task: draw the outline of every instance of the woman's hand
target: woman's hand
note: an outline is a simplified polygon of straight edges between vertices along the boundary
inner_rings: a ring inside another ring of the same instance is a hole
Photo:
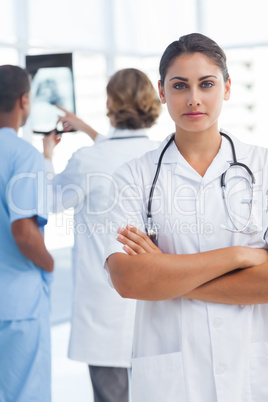
[[[135,227],[128,224],[126,228],[119,228],[118,231],[119,234],[117,238],[124,245],[124,249],[128,255],[133,255],[150,253],[155,254],[163,254],[161,250],[153,243],[147,235]],[[237,267],[244,268],[248,268],[256,266],[268,262],[268,252],[266,249],[262,249],[239,246],[234,246],[233,248],[229,248],[235,253],[235,255],[240,262]]]
[[[54,149],[58,144],[61,140],[61,137],[58,135],[56,135],[56,130],[53,130],[49,135],[45,135],[43,138],[43,142],[44,156],[46,159],[52,159]]]
[[[58,122],[62,122],[63,126],[63,130],[67,132],[71,130],[75,130],[84,132],[85,133],[86,133],[94,142],[98,134],[98,132],[91,127],[82,120],[77,117],[74,113],[68,111],[62,107],[58,105],[55,105],[66,114],[64,115],[66,116],[59,116],[58,121]]]
[[[63,130],[66,131],[75,130],[79,130],[83,131],[83,128],[84,122],[77,117],[74,113],[68,111],[61,106],[60,105],[56,105],[58,109],[59,109],[65,113],[65,116],[59,116],[58,121],[58,122],[62,122],[63,126]]]
[[[119,234],[117,238],[124,245],[124,249],[128,255],[133,255],[150,253],[157,254],[162,254],[162,251],[152,242],[148,236],[141,231],[135,227],[128,224],[126,228],[119,228],[118,231]]]

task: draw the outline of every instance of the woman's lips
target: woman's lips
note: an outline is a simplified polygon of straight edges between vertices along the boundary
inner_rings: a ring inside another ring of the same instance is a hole
[[[185,113],[184,116],[188,118],[195,119],[202,117],[206,115],[206,113],[198,112],[191,112],[189,113]]]

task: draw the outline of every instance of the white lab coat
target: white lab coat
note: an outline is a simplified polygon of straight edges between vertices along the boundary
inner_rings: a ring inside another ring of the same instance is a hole
[[[133,402],[268,402],[268,304],[246,306],[218,304],[180,298],[165,301],[138,301],[136,316],[132,366],[132,380]],[[223,138],[221,149],[202,178],[184,159],[173,142],[168,149],[164,157],[152,204],[153,220],[159,227],[159,246],[164,253],[181,254],[201,252],[236,245],[267,248],[265,233],[268,226],[267,206],[268,168],[268,150],[244,144],[232,137],[235,145],[238,161],[249,165],[256,177],[256,200],[253,206],[254,223],[263,229],[256,234],[235,234],[221,228],[222,223],[229,228],[233,227],[227,215],[220,186],[220,177],[232,161],[231,147],[227,139]],[[115,178],[120,188],[129,187],[124,192],[124,213],[120,204],[112,213],[111,219],[120,222],[127,217],[130,223],[143,227],[146,222],[146,216],[148,196],[158,160],[166,140],[158,150],[148,153],[140,159],[123,166],[115,173]],[[242,168],[233,168],[231,175],[227,175],[233,186],[233,190],[229,193],[231,211],[236,212],[236,218],[244,221],[243,216],[249,209],[244,189],[246,181],[230,178],[234,176],[248,176]],[[123,252],[121,244],[111,237],[107,240],[105,257],[115,252]]]
[[[113,224],[106,212],[113,208],[118,189],[112,187],[112,194],[108,197],[110,185],[113,181],[112,174],[114,170],[127,161],[157,147],[159,143],[142,138],[115,139],[111,140],[99,135],[96,142],[93,146],[83,147],[73,154],[65,170],[52,179],[54,205],[52,209],[58,212],[70,207],[74,207],[73,283],[73,298],[69,358],[93,365],[120,367],[130,367],[135,309],[136,302],[132,300],[127,300],[120,297],[115,290],[110,287],[107,281],[107,276],[103,268],[103,239]],[[142,130],[117,130],[113,132],[112,137],[146,136],[146,132]],[[107,201],[112,198],[112,204],[107,206]],[[47,169],[51,170],[52,166],[47,162]]]

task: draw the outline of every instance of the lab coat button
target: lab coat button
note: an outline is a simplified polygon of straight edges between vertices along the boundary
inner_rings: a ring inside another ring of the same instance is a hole
[[[215,318],[213,322],[214,329],[215,328],[219,328],[221,327],[223,323],[221,319],[222,318]]]
[[[220,366],[217,367],[215,371],[215,372],[217,375],[221,375],[224,374],[225,370],[225,368],[224,367],[220,365]]]

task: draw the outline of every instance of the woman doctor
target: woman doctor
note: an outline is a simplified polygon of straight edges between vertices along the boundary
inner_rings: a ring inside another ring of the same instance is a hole
[[[120,192],[117,207],[113,210],[111,220],[118,222],[118,242],[111,234],[106,245],[106,262],[114,287],[123,297],[138,299],[132,361],[132,402],[154,401],[183,402],[264,402],[268,400],[268,275],[266,231],[268,224],[267,210],[268,150],[245,144],[218,128],[218,120],[224,100],[229,100],[231,85],[224,52],[215,42],[201,34],[191,34],[182,37],[168,46],[161,59],[159,89],[161,103],[166,103],[170,115],[175,124],[175,136],[167,138],[159,148],[117,170],[115,177]],[[155,234],[155,225],[158,230],[158,247],[144,234],[146,226],[148,234]],[[159,165],[158,175],[152,196],[150,192]]]
[[[95,142],[93,146],[82,147],[72,155],[64,171],[52,177],[50,184],[53,191],[54,212],[59,212],[69,207],[74,207],[73,287],[73,296],[71,330],[68,356],[74,360],[86,362],[89,367],[95,402],[129,402],[128,372],[131,356],[135,308],[136,304],[134,300],[122,299],[115,290],[110,287],[103,269],[103,257],[104,251],[103,240],[109,227],[114,224],[105,213],[111,208],[107,201],[113,171],[127,161],[157,147],[159,143],[148,138],[148,129],[155,124],[161,110],[161,104],[157,94],[148,76],[138,69],[127,68],[118,71],[110,77],[107,87],[107,110],[112,129],[109,138],[97,133],[94,129],[73,114],[63,109],[65,116],[60,117],[66,130],[72,128],[86,132]],[[53,171],[51,160],[53,150],[57,142],[55,132],[44,138],[44,153],[47,159],[47,169]]]

